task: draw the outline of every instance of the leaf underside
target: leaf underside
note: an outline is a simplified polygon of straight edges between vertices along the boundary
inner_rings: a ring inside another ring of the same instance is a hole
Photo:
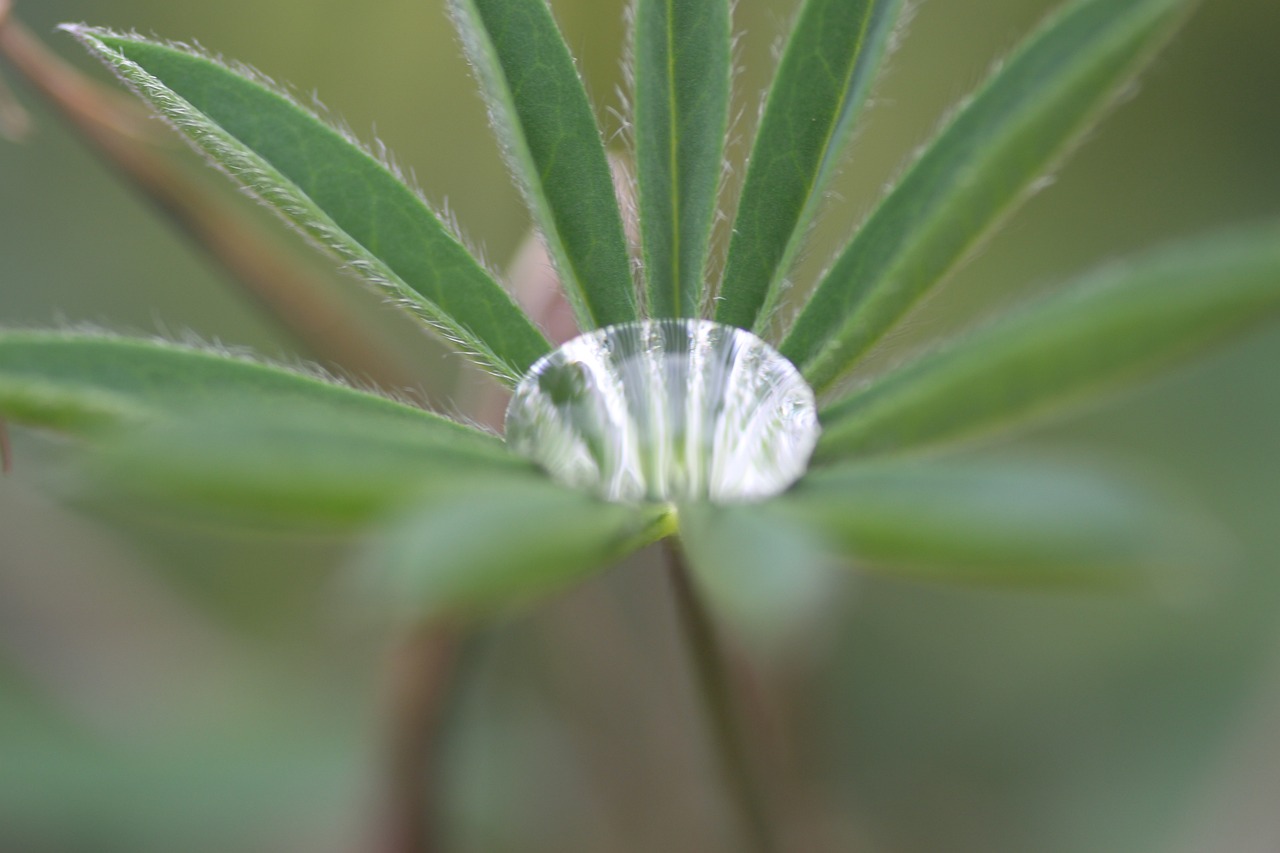
[[[779,350],[801,368],[817,391],[826,390],[967,253],[1096,119],[1171,34],[1192,7],[1188,0],[1083,0],[1068,7],[1049,21],[992,77],[928,147],[843,250],[797,318]]]
[[[314,418],[295,411],[284,413],[192,409],[182,418],[147,424],[92,447],[81,457],[71,484],[77,498],[89,502],[108,501],[115,510],[131,509],[147,516],[260,529],[348,530],[393,513],[424,494],[447,495],[488,482],[497,490],[518,488],[545,479],[532,465],[506,453],[480,452],[470,446],[444,442],[418,425],[350,416]]]
[[[193,408],[211,407],[216,403],[262,412],[294,412],[320,418],[359,417],[406,425],[479,452],[506,453],[499,439],[424,410],[338,383],[331,379],[261,362],[229,351],[164,341],[120,337],[95,333],[36,331],[0,331],[0,414],[17,423],[78,433],[105,426],[126,425],[144,420],[181,417]]]
[[[352,269],[390,295],[393,300],[427,322],[485,368],[507,381],[515,381],[550,345],[509,296],[420,197],[387,166],[339,131],[252,72],[228,67],[217,60],[185,48],[89,27],[67,26],[68,30],[213,162],[299,230],[346,261]]]
[[[912,450],[987,435],[1099,393],[1197,353],[1280,314],[1280,226],[1268,225],[1186,243],[1092,273],[1044,302],[1004,318],[954,343],[873,381],[821,412],[824,431],[816,453],[817,461]]]
[[[1077,464],[986,460],[919,464],[891,462],[846,465],[812,472],[796,489],[776,500],[772,510],[821,537],[832,551],[858,567],[902,577],[963,583],[1135,590],[1174,579],[1169,569],[1198,570],[1222,561],[1226,548],[1214,529],[1192,511],[1164,497],[1157,489]]]
[[[477,481],[519,483],[542,477],[530,464],[508,453],[500,439],[423,410],[309,375],[214,351],[169,343],[79,334],[0,332],[0,418],[94,439],[80,457],[75,486],[83,497],[119,505],[130,501],[155,515],[200,516],[259,526],[356,524],[385,513],[419,493]]]
[[[636,320],[636,304],[631,264],[609,165],[587,95],[545,0],[451,0],[450,9],[489,105],[490,115],[512,170],[525,196],[582,330]]]
[[[363,562],[369,590],[409,618],[476,615],[517,602],[531,601],[554,591],[671,532],[668,509],[659,505],[639,507],[605,503],[542,479],[515,486],[464,487],[442,497],[429,499],[405,513],[374,541]]]
[[[667,0],[641,0],[636,4],[633,37],[633,114],[639,215],[649,317],[698,317],[723,160],[728,118],[731,69],[731,32],[728,0],[706,0],[696,3]]]
[[[756,136],[736,216],[716,312],[717,321],[762,332],[772,314],[788,274],[818,210],[826,187],[835,172],[889,44],[903,4],[900,0],[807,0],[791,33]]]
[[[821,616],[840,580],[822,537],[779,512],[772,502],[720,506],[692,505],[679,507],[679,532],[693,575],[713,612],[728,623],[734,634],[765,653],[784,649],[809,635],[816,617]]]

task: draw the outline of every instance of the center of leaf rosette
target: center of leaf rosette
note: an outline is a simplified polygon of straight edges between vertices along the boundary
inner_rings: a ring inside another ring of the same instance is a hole
[[[512,449],[536,462],[558,481],[615,502],[711,500],[724,503],[757,500],[782,492],[802,475],[820,432],[813,392],[793,365],[763,341],[744,330],[703,320],[662,319],[611,326],[579,336],[536,362],[517,387],[506,414],[506,440]]]

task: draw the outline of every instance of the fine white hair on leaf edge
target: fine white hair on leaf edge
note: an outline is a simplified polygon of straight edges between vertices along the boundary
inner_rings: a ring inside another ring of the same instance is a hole
[[[465,242],[451,214],[442,214],[427,201],[419,187],[397,163],[380,139],[372,147],[359,140],[344,123],[336,119],[313,97],[314,109],[306,104],[293,91],[252,67],[224,59],[196,44],[159,39],[78,24],[65,24],[60,27],[81,41],[131,88],[155,107],[164,120],[218,169],[240,184],[245,192],[279,215],[316,247],[339,256],[345,269],[386,294],[392,304],[407,310],[491,374],[508,384],[519,378],[520,371],[500,357],[475,334],[412,288],[375,256],[336,225],[304,193],[257,154],[245,148],[228,133],[136,63],[99,41],[99,37],[139,40],[196,56],[226,69],[266,89],[337,134],[384,169],[409,190],[437,222],[445,234],[476,260],[477,265],[496,281],[502,281]]]

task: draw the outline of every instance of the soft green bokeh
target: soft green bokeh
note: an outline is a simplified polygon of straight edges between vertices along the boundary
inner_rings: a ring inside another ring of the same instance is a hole
[[[1174,601],[965,591],[868,579],[837,600],[782,683],[809,746],[803,759],[833,782],[824,828],[856,850],[1087,853],[1098,851],[1273,850],[1279,829],[1266,776],[1247,760],[1273,743],[1280,720],[1276,691],[1280,613],[1280,331],[1271,329],[1136,393],[1038,430],[1017,448],[1121,458],[1210,509],[1239,544],[1239,569],[1209,590]],[[84,518],[52,505],[33,484],[51,444],[18,433],[17,473],[0,486],[0,754],[23,762],[0,760],[0,817],[21,814],[29,827],[0,819],[0,848],[170,850],[199,826],[208,849],[234,849],[247,803],[269,804],[275,825],[252,824],[297,849],[328,849],[365,783],[378,632],[369,628],[333,567],[348,556],[345,542],[238,538],[127,519]],[[625,849],[717,850],[708,817],[716,811],[655,577],[640,561],[542,613],[505,622],[480,643],[457,717],[452,818],[467,851]],[[1112,256],[1218,227],[1280,215],[1279,7],[1270,0],[1211,0],[1145,75],[1138,97],[1120,108],[1040,193],[897,335],[871,365],[899,362],[918,340],[958,327]],[[52,25],[75,20],[197,41],[319,96],[365,138],[382,137],[435,202],[447,200],[467,233],[499,265],[513,252],[529,223],[503,167],[441,2],[338,3],[327,0],[177,4],[155,0],[31,0],[18,13],[79,66],[92,66]],[[94,324],[131,332],[199,335],[281,356],[290,346],[205,263],[35,104],[37,131],[30,145],[0,144],[0,324]],[[917,144],[1054,3],[1043,0],[949,0],[922,5],[871,110],[805,264],[809,282]],[[559,0],[553,4],[599,108],[616,107],[623,3]],[[773,41],[791,15],[791,4],[738,3],[742,45],[735,161],[745,156]],[[445,405],[460,361],[365,297],[351,299],[361,313],[387,323],[399,351],[415,353],[426,392]],[[44,790],[30,785],[29,766],[46,770]]]

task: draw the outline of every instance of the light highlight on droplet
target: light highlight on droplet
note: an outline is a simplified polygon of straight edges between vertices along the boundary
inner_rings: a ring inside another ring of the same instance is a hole
[[[616,502],[709,500],[724,503],[757,500],[782,492],[803,474],[819,433],[814,394],[793,365],[757,337],[743,330],[702,320],[661,319],[614,326],[581,335],[537,362],[518,385],[505,415],[508,446],[542,466],[555,480]]]

